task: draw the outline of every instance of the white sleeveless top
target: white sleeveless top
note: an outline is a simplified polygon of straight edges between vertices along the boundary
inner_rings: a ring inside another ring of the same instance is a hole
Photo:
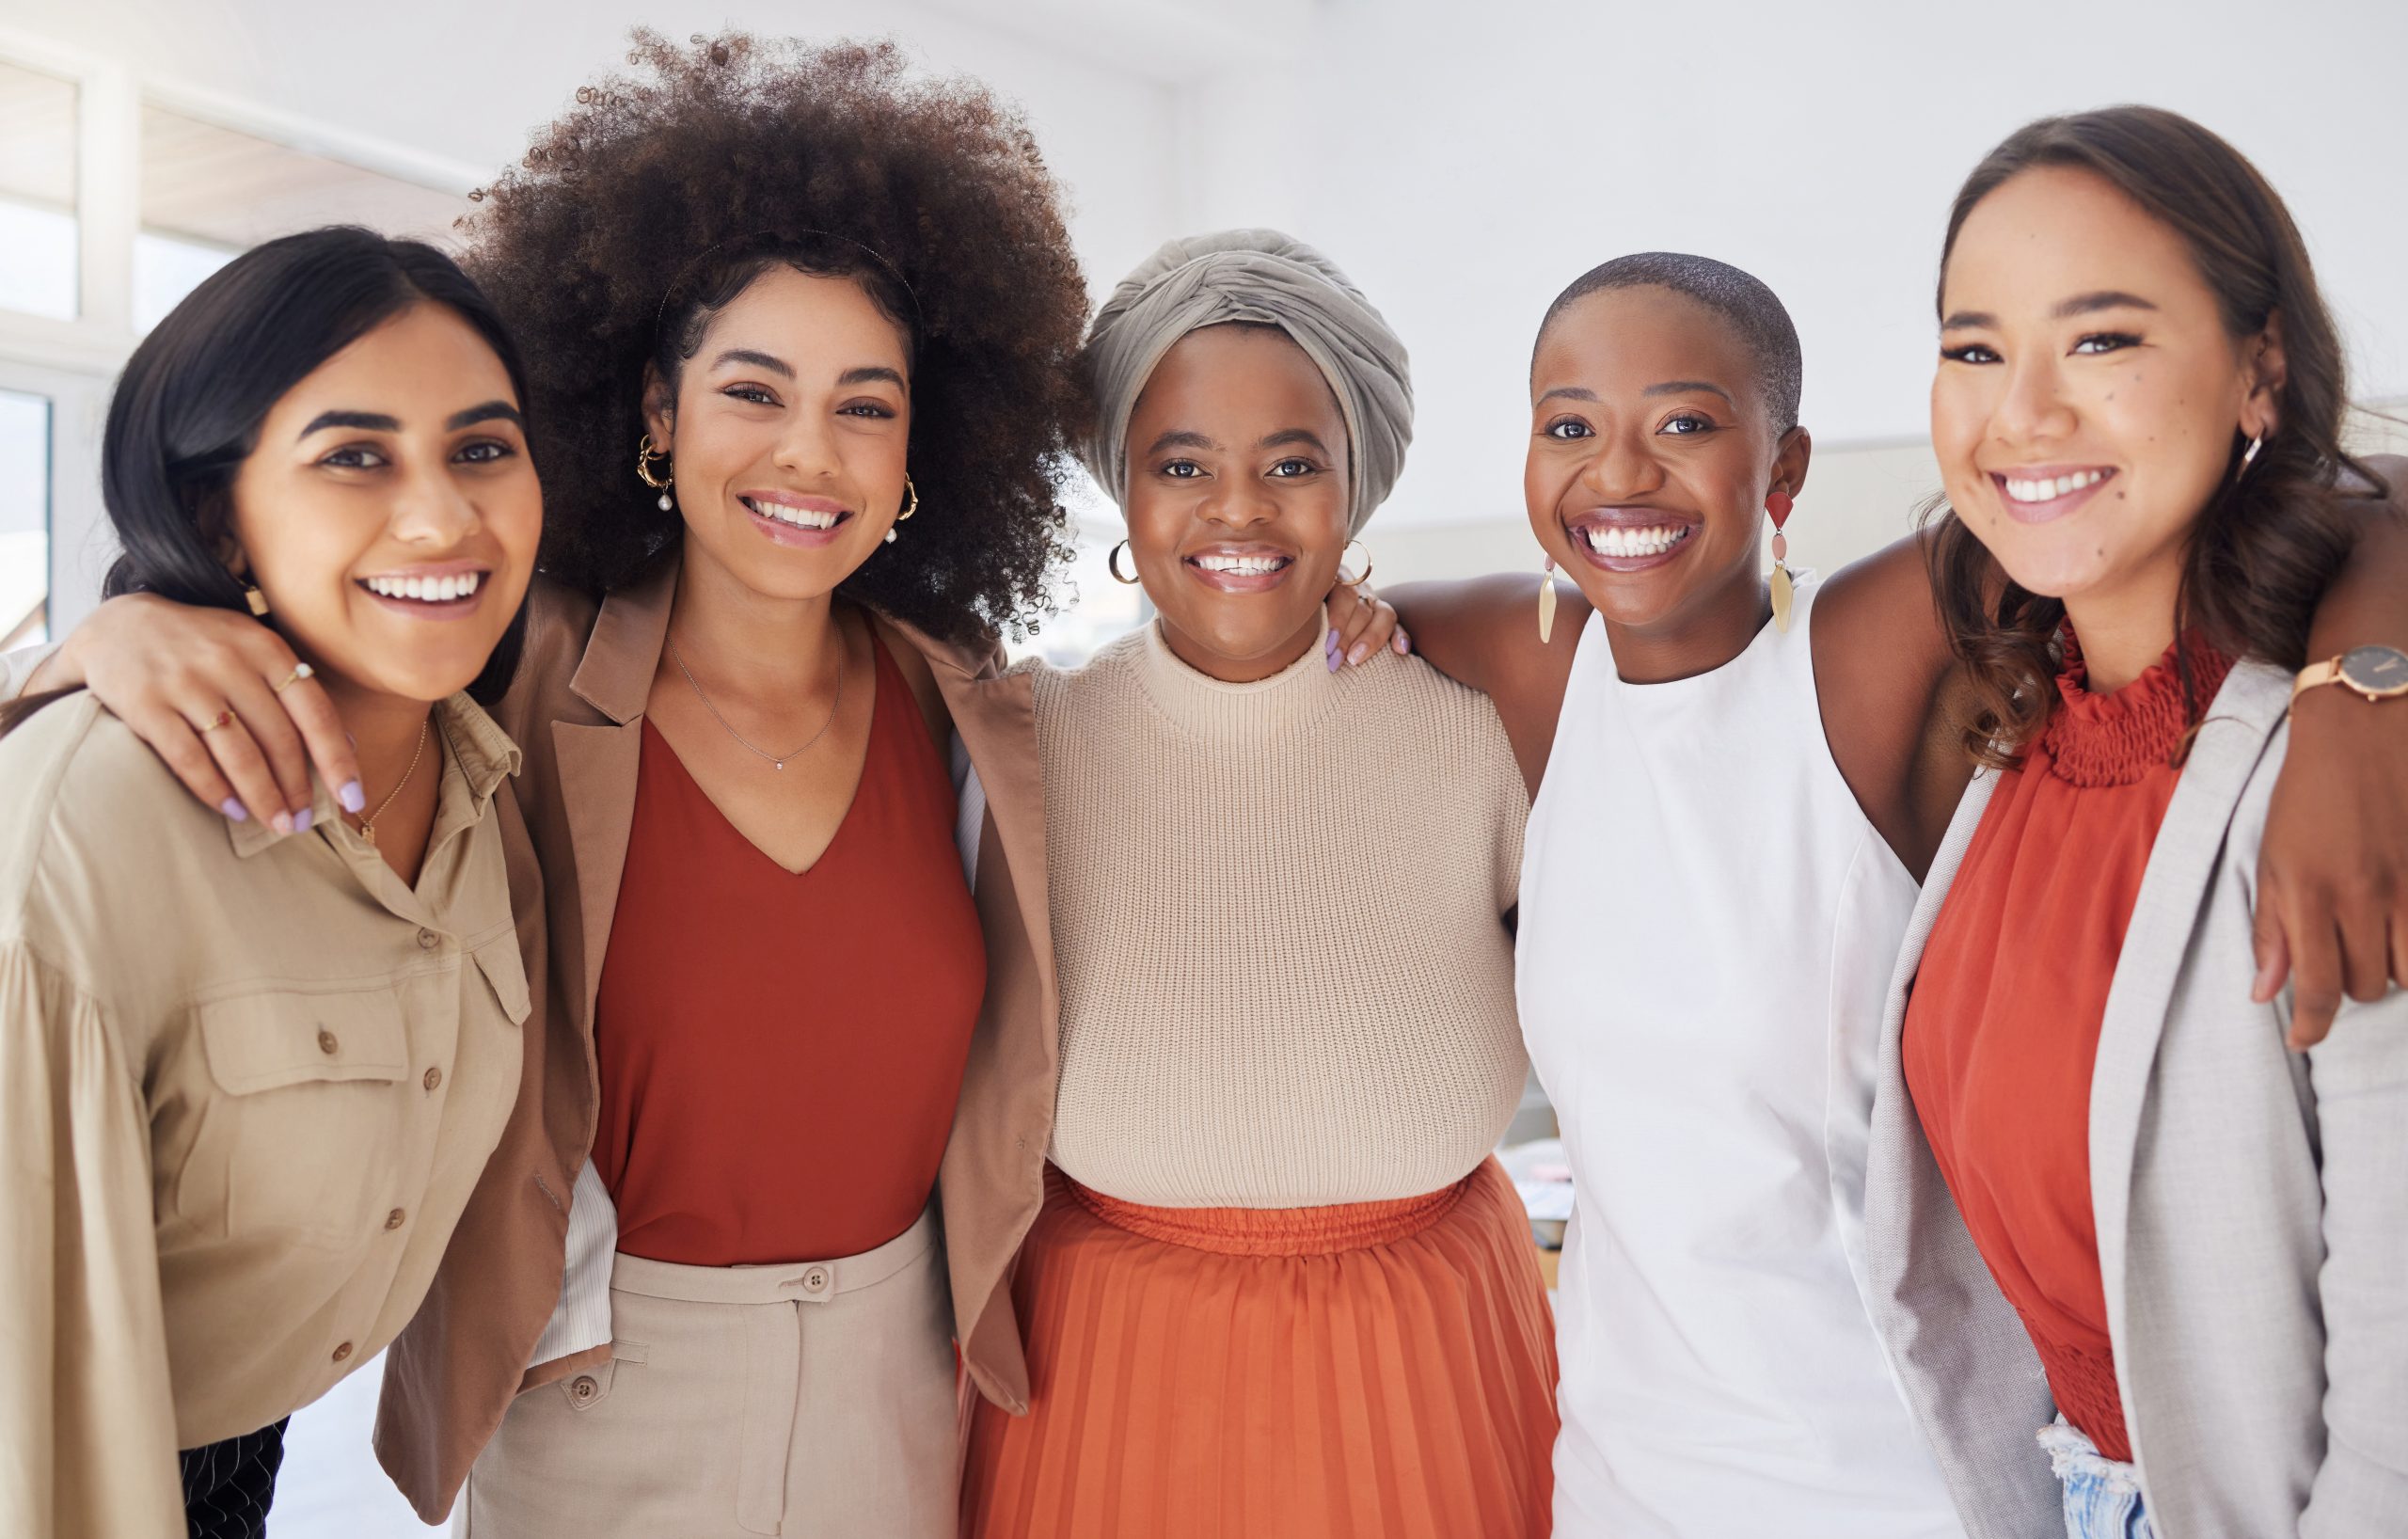
[[[1554,1453],[1558,1539],[1937,1539],[1962,1534],[1941,1477],[1890,1372],[1862,1295],[1862,1179],[1885,991],[1917,896],[1916,884],[1861,811],[1826,746],[1813,674],[1810,581],[1785,635],[1767,625],[1730,664],[1684,681],[1629,686],[1618,678],[1602,620],[1592,614],[1580,639],[1546,774],[1529,824],[1521,887],[1517,981],[1525,1035],[1574,1165],[1576,1197],[1558,1294],[1562,1429]]]

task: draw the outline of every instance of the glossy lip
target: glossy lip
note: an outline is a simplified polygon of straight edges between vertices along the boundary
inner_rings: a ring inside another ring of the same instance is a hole
[[[2010,470],[1987,472],[1998,503],[2011,519],[2023,524],[2040,524],[2053,521],[2075,513],[2095,495],[2112,484],[2120,473],[2113,467],[2100,465],[2065,464],[2020,466]],[[2005,484],[2009,479],[2035,481],[2093,471],[2104,471],[2102,480],[2043,502],[2021,502],[2006,495]]]
[[[1183,553],[1180,559],[1182,568],[1200,583],[1218,592],[1236,595],[1267,593],[1283,583],[1297,567],[1295,553],[1259,543],[1216,542]],[[1208,555],[1277,559],[1282,564],[1268,573],[1243,574],[1207,570],[1196,563],[1196,558]]]
[[[1640,505],[1621,505],[1590,509],[1562,521],[1572,553],[1600,570],[1616,573],[1643,572],[1671,563],[1697,543],[1697,532],[1703,528],[1703,519],[1691,514]],[[1645,556],[1608,556],[1594,550],[1583,532],[1592,527],[1636,529],[1683,525],[1691,532],[1662,553]]]
[[[777,489],[748,489],[736,494],[753,528],[773,543],[789,547],[821,548],[832,544],[854,517],[853,511],[836,500]],[[784,522],[754,511],[747,502],[771,503],[796,510],[837,515],[835,523],[824,530],[803,528]]]
[[[383,610],[416,620],[447,621],[465,619],[476,615],[493,586],[494,570],[491,563],[465,558],[373,572],[353,580],[360,593]],[[414,578],[432,579],[478,572],[483,578],[473,595],[443,602],[394,597],[373,592],[366,585],[371,578],[396,579]]]

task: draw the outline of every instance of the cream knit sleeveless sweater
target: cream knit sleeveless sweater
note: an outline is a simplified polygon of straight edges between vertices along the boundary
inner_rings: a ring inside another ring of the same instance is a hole
[[[1282,674],[1254,684],[1225,685],[1185,666],[1151,625],[1105,647],[1082,670],[1036,674],[1035,703],[1046,796],[1051,907],[1062,1012],[1054,1162],[1080,1183],[1124,1199],[1160,1206],[1301,1207],[1402,1198],[1438,1190],[1465,1177],[1492,1149],[1514,1113],[1528,1070],[1513,994],[1513,944],[1500,918],[1515,900],[1528,796],[1492,704],[1414,658],[1385,653],[1332,676],[1318,647]]]

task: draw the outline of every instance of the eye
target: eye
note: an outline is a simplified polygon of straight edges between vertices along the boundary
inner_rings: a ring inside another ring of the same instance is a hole
[[[2076,355],[2103,355],[2140,345],[2141,340],[2138,336],[2127,333],[2103,332],[2085,335],[2077,341],[2072,350]]]
[[[1560,440],[1569,440],[1592,437],[1595,435],[1590,424],[1576,418],[1560,418],[1547,424],[1542,431],[1544,436]]]
[[[1666,420],[1657,431],[1666,436],[1694,436],[1714,430],[1717,425],[1711,419],[1699,412],[1686,411],[1676,414]]]
[[[776,397],[765,388],[752,384],[738,384],[725,388],[721,393],[726,396],[760,405],[775,405],[779,404]]]
[[[1942,346],[1941,357],[1948,361],[1978,365],[1989,364],[2001,361],[2000,355],[1994,350],[1981,343],[1967,343],[1953,347]]]
[[[1168,462],[1160,468],[1159,474],[1174,479],[1196,479],[1204,473],[1201,467],[1192,460],[1181,459]]]
[[[838,409],[838,415],[848,415],[879,420],[892,420],[898,414],[882,403],[872,401],[852,402]]]
[[[492,464],[515,456],[517,451],[510,444],[495,439],[482,439],[462,446],[454,457],[461,462],[475,464]]]
[[[326,454],[318,462],[321,466],[349,469],[364,469],[380,468],[388,463],[380,452],[367,445],[346,445]]]
[[[1275,478],[1292,479],[1316,473],[1320,468],[1308,460],[1291,457],[1281,461],[1272,467],[1269,473]]]

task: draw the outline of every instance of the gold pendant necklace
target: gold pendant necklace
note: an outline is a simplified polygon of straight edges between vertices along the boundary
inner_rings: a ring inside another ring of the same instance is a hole
[[[738,734],[720,712],[685,663],[673,638],[667,641],[668,651],[701,703],[727,735],[740,746],[782,770],[785,762],[807,751],[822,738],[832,725],[841,707],[846,671],[845,640],[840,628],[834,631],[838,651],[836,682],[829,716],[818,730],[801,746],[786,754],[773,754],[755,745]]]
[[[372,849],[376,843],[374,824],[393,803],[419,766],[430,733],[431,718],[421,723],[421,731],[410,765],[392,791],[373,811],[360,817],[359,832]]]

